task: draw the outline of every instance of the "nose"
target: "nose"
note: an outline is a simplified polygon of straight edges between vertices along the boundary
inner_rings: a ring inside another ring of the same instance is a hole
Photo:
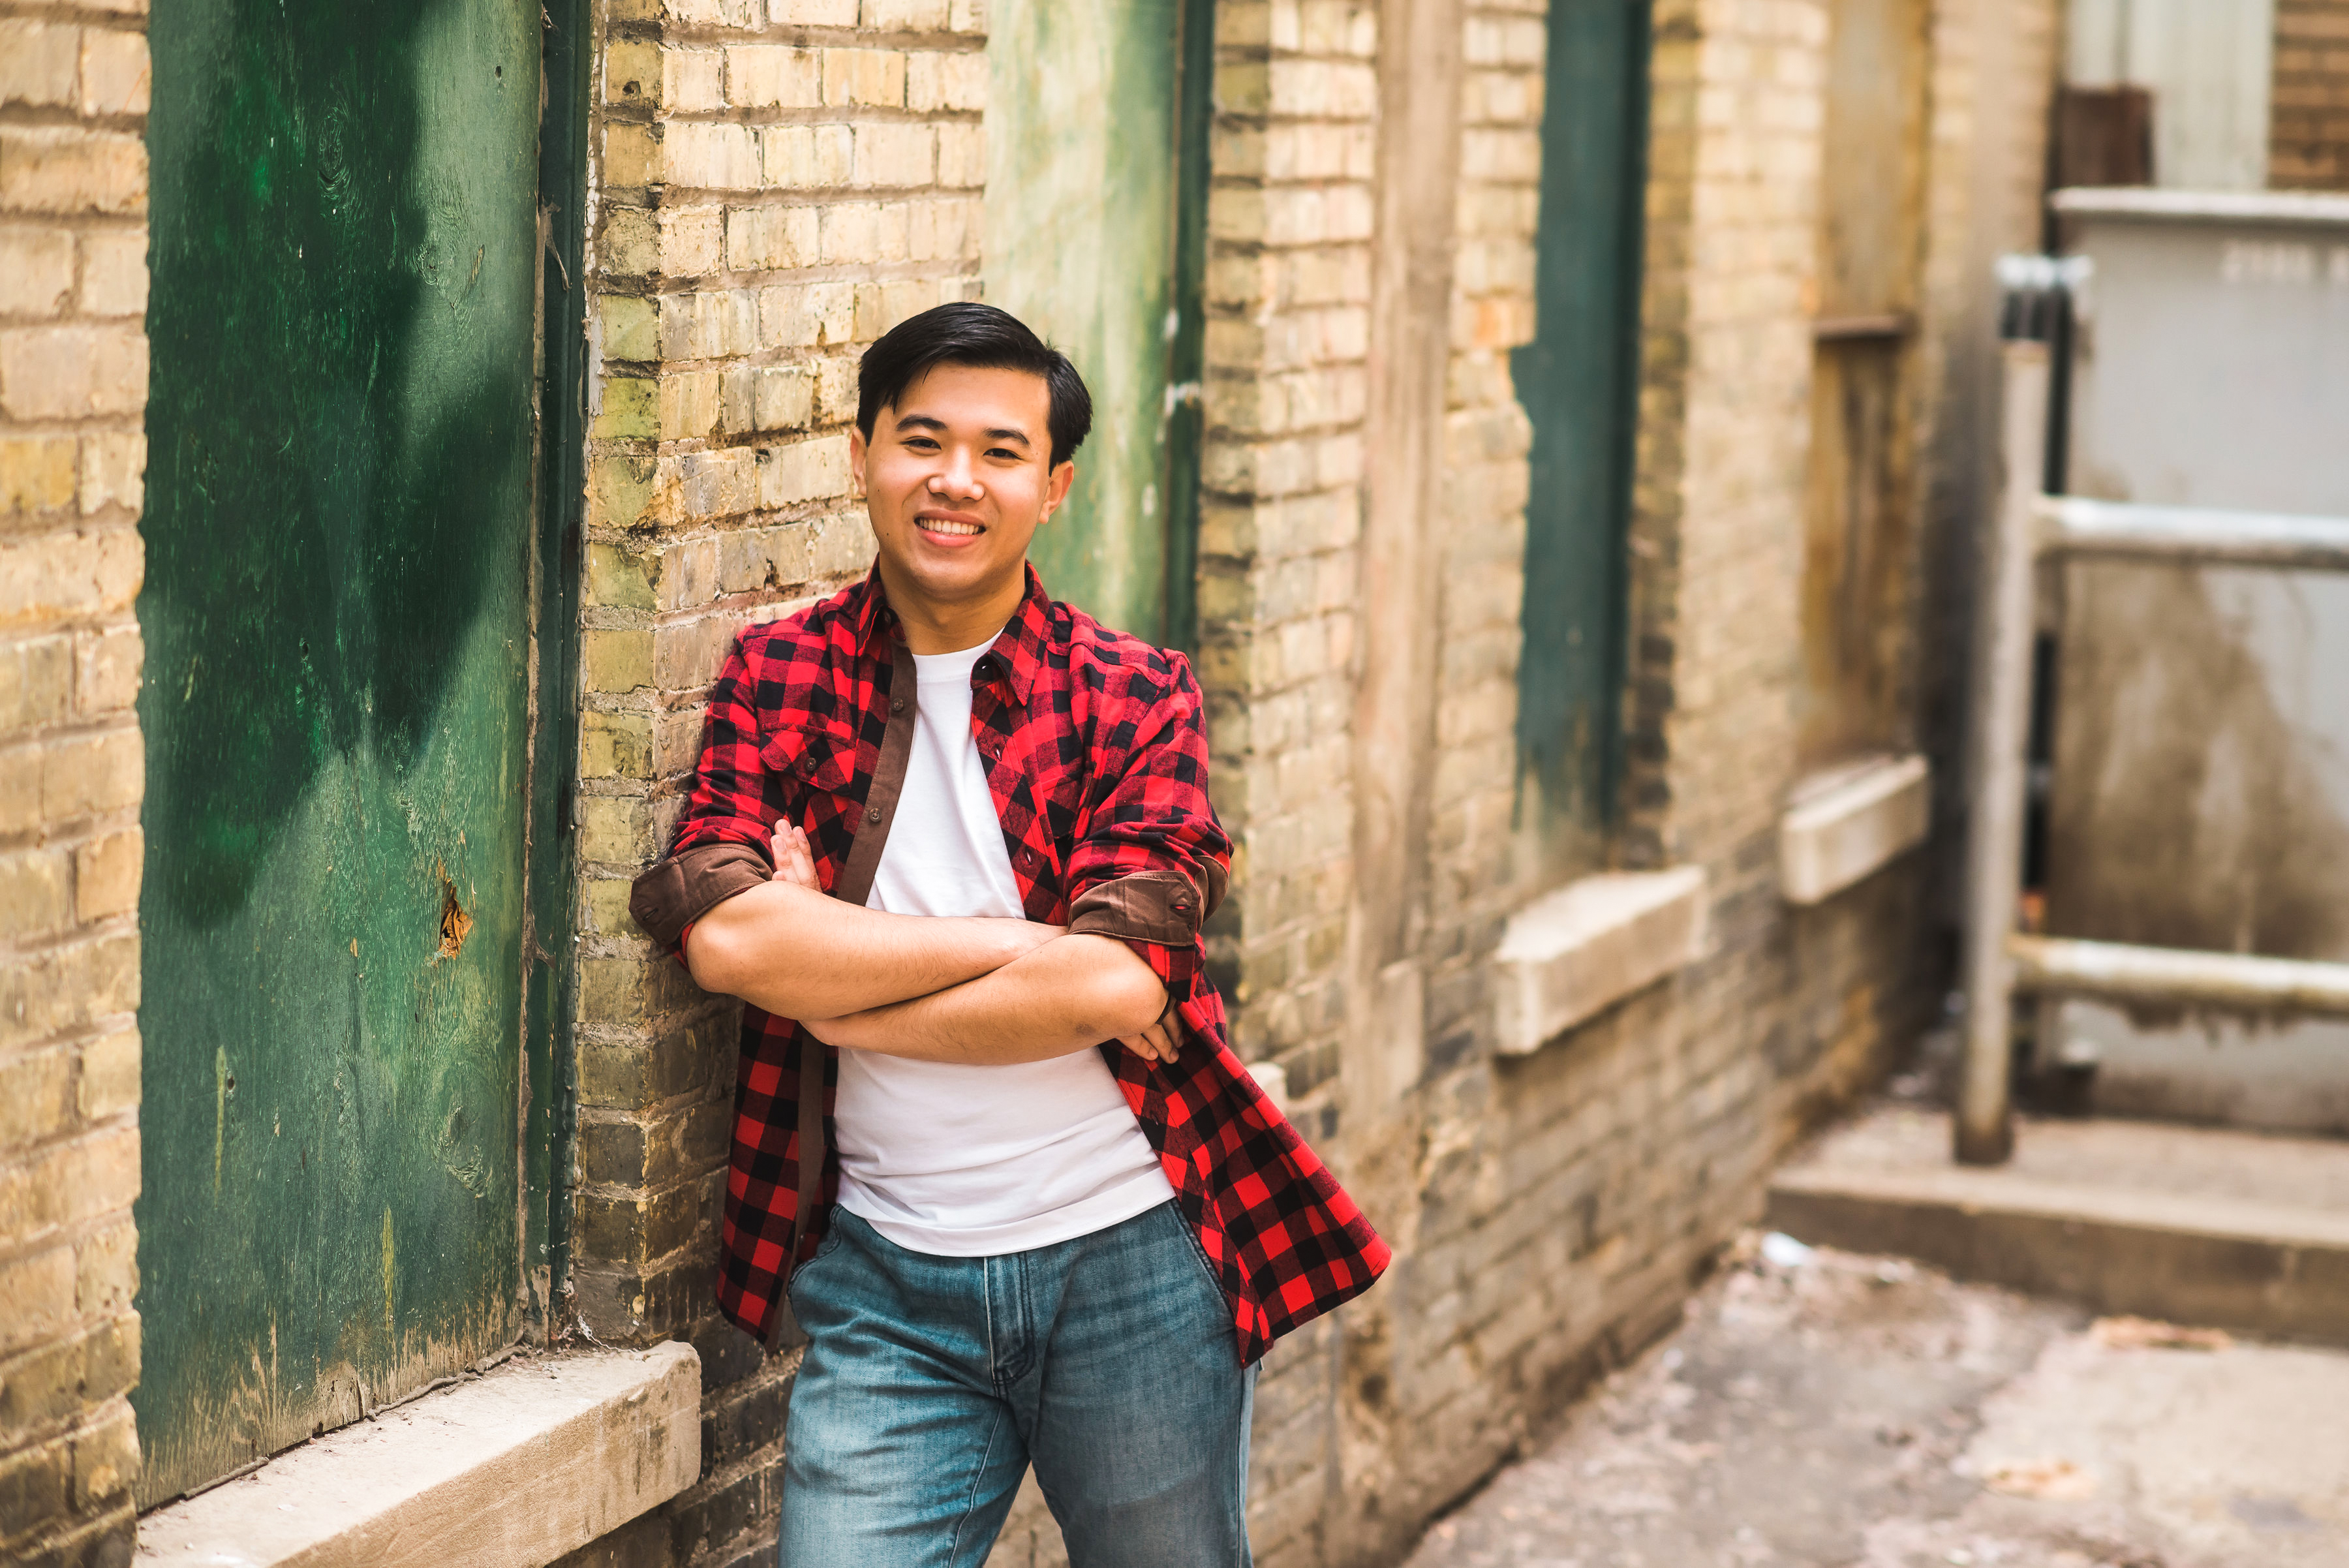
[[[957,442],[947,450],[942,468],[929,478],[928,484],[933,493],[944,499],[977,500],[983,493],[983,487],[977,479],[972,467],[969,450]]]

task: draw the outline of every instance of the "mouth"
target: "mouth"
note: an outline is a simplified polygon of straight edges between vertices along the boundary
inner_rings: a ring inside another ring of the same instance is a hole
[[[984,524],[970,518],[926,513],[916,515],[916,528],[932,542],[950,547],[961,547],[973,543],[987,531]]]

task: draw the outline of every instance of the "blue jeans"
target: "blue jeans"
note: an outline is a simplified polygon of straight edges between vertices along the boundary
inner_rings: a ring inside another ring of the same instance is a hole
[[[789,1285],[793,1313],[811,1340],[789,1404],[781,1533],[782,1568],[978,1568],[986,1560],[1029,1463],[1062,1532],[1072,1568],[1248,1568],[1244,1505],[1254,1371],[1238,1366],[1234,1328],[1205,1257],[1171,1201],[1097,1233],[1031,1251],[986,1258],[944,1258],[901,1249],[846,1210],[834,1209],[828,1238]]]

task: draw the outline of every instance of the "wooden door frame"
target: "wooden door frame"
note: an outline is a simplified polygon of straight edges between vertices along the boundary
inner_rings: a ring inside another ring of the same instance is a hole
[[[566,1316],[572,1232],[570,1195],[577,1117],[575,1060],[575,831],[580,683],[580,581],[584,560],[587,351],[585,253],[590,83],[595,47],[589,0],[546,0],[542,35],[544,94],[539,155],[542,376],[538,391],[538,515],[533,563],[533,683],[525,830],[527,883],[523,950],[522,1158],[522,1276],[550,1344]]]

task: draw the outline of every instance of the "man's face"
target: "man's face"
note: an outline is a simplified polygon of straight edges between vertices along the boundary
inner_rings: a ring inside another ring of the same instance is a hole
[[[986,597],[1019,578],[1030,537],[1064,499],[1073,476],[1073,462],[1050,464],[1050,389],[1042,378],[1019,371],[947,364],[933,369],[907,387],[895,405],[879,409],[870,440],[851,431],[851,464],[861,477],[884,574],[894,598],[913,597],[944,607]]]

